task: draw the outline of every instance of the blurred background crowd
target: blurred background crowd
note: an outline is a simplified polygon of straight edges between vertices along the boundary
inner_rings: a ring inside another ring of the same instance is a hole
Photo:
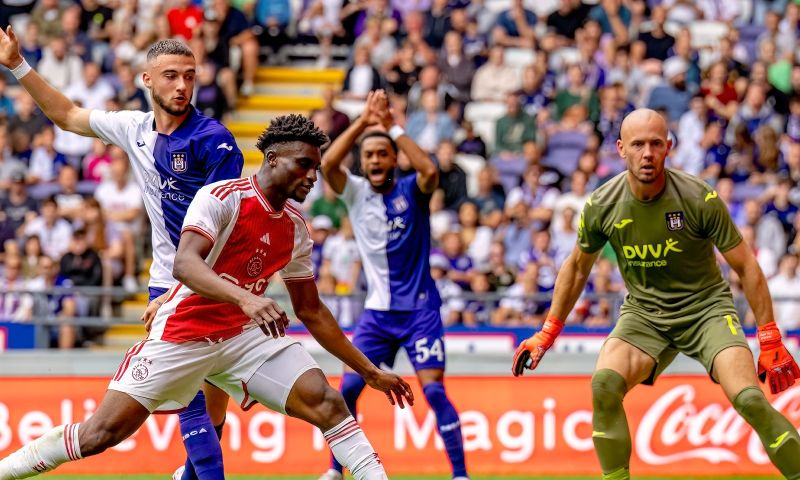
[[[346,129],[371,89],[386,89],[397,121],[440,165],[440,186],[430,203],[434,251],[429,262],[443,298],[444,322],[469,328],[535,326],[542,321],[559,266],[575,244],[578,216],[590,192],[626,168],[615,148],[623,116],[634,108],[648,107],[662,112],[668,120],[674,145],[667,165],[701,177],[715,188],[757,256],[777,302],[777,320],[784,329],[800,328],[800,214],[800,0],[237,0],[0,0],[0,24],[17,26],[27,61],[69,97],[89,108],[149,110],[150,99],[140,80],[145,51],[152,41],[172,36],[186,39],[199,61],[194,104],[203,112],[226,123],[239,102],[252,95],[258,66],[272,64],[346,70],[341,89],[323,91],[324,107],[311,111],[311,118],[333,138]],[[14,289],[46,291],[54,286],[117,286],[133,294],[146,285],[149,230],[139,190],[130,177],[127,157],[121,149],[68,133],[52,125],[4,71],[0,77],[0,319],[26,321],[40,308],[49,316],[113,315],[114,297],[85,300],[76,294],[48,295],[42,307]],[[359,258],[344,204],[321,182],[305,204],[314,240],[319,290],[326,295],[352,295],[365,290]],[[624,289],[609,248],[594,268],[587,290],[567,323],[609,328]],[[66,323],[54,330],[52,345],[67,348],[93,338]],[[359,308],[360,297],[334,302],[340,321],[348,326]],[[398,175],[414,173],[401,154]],[[300,46],[311,56],[300,60],[288,54]],[[738,279],[724,268],[737,295]],[[751,323],[745,306],[740,317]]]

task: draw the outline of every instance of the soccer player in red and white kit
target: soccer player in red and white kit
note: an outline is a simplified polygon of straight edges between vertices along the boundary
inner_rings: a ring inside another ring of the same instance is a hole
[[[153,412],[184,408],[192,399],[205,379],[230,394],[245,410],[258,402],[276,411],[305,420],[321,429],[335,456],[358,479],[387,479],[376,453],[350,413],[340,393],[330,386],[315,361],[297,341],[285,335],[287,316],[275,301],[263,296],[271,276],[278,271],[286,284],[296,314],[321,345],[361,375],[371,387],[385,392],[391,404],[413,403],[410,386],[395,374],[381,371],[348,341],[318,295],[311,264],[312,242],[302,216],[287,200],[303,201],[315,182],[321,159],[319,148],[328,138],[305,117],[291,115],[276,118],[257,141],[265,159],[258,173],[249,178],[219,182],[203,187],[192,201],[185,218],[173,272],[178,281],[159,310],[148,338],[128,350],[95,414],[84,422],[59,426],[0,461],[0,480],[25,478],[49,471],[63,463],[103,452],[133,434]]]

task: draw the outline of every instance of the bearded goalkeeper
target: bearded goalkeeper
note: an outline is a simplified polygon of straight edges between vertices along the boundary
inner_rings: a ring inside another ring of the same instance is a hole
[[[723,278],[714,255],[715,246],[741,279],[744,292],[757,320],[760,351],[757,376],[768,383],[773,394],[786,390],[800,377],[800,368],[782,344],[765,278],[752,253],[739,234],[724,203],[708,185],[693,176],[663,167],[671,146],[665,120],[653,110],[639,109],[624,118],[617,148],[628,169],[594,192],[586,203],[580,220],[577,246],[564,263],[557,277],[551,311],[541,331],[521,343],[515,354],[512,369],[515,376],[522,375],[526,367],[534,370],[561,330],[565,319],[580,296],[599,251],[609,241],[614,249],[628,292],[616,325],[601,350],[592,379],[593,441],[605,479],[630,479],[631,438],[623,406],[623,398],[636,384],[652,384],[680,351],[702,363],[713,381],[719,384],[737,411],[757,432],[771,461],[788,479],[800,479],[800,438],[794,426],[772,407],[758,386],[753,359],[734,307],[729,285]]]

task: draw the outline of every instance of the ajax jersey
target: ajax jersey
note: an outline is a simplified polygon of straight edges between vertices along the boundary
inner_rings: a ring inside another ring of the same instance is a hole
[[[274,210],[252,177],[218,182],[204,187],[198,191],[186,214],[183,229],[205,236],[214,244],[205,261],[218,276],[260,297],[266,291],[270,277],[277,271],[286,282],[313,278],[311,258],[312,242],[303,217],[295,207],[287,203],[282,210]],[[178,282],[169,292],[166,303],[159,309],[149,337],[172,342],[199,341],[217,342],[239,335],[251,321],[238,306],[204,298],[185,286]]]
[[[144,205],[152,226],[153,261],[150,271],[150,287],[168,288],[173,285],[172,268],[181,229],[186,211],[195,194],[202,186],[221,180],[239,178],[242,170],[243,157],[230,132],[217,121],[201,114],[192,107],[185,121],[170,135],[160,134],[154,130],[154,116],[152,112],[128,111],[110,112],[92,110],[90,114],[90,125],[95,134],[105,143],[119,146],[127,153],[136,182],[143,193]]]
[[[627,180],[627,172],[623,172],[592,193],[584,208],[579,222],[578,247],[589,253],[597,252],[608,240],[615,251],[620,269],[629,293],[625,301],[625,308],[638,308],[667,317],[678,316],[698,311],[719,302],[732,302],[729,286],[723,278],[714,253],[715,245],[721,253],[738,246],[742,239],[730,216],[725,204],[711,187],[697,178],[682,172],[666,169],[666,186],[661,196],[644,203],[633,196]]]

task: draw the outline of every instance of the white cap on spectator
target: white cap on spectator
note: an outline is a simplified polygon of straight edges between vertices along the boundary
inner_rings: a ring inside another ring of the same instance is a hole
[[[515,207],[520,203],[524,202],[524,195],[522,190],[518,187],[511,190],[506,198],[505,203],[505,207],[506,209]]]
[[[440,254],[435,254],[430,256],[429,260],[430,268],[436,268],[444,270],[449,270],[450,266],[450,263],[446,257]]]
[[[314,217],[311,224],[313,230],[333,230],[333,225],[332,220],[328,216],[324,215],[319,215]]]
[[[663,62],[662,67],[663,77],[668,80],[676,76],[681,74],[685,74],[688,70],[688,63],[682,58],[675,56],[669,58]]]

